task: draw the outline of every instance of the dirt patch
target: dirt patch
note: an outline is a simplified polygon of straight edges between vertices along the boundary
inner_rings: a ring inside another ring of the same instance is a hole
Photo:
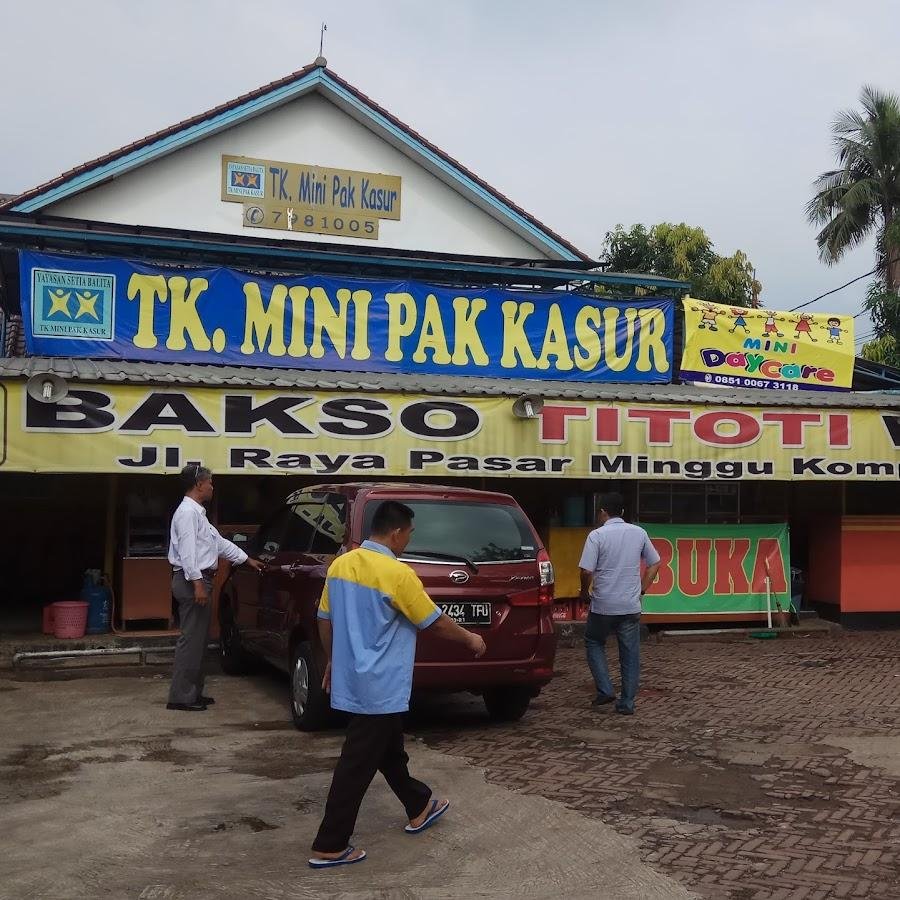
[[[716,806],[685,806],[668,803],[655,803],[633,797],[629,797],[615,803],[612,807],[616,813],[636,816],[657,828],[670,828],[680,825],[717,826],[737,830],[745,830],[756,827],[764,817],[756,813],[745,810],[729,810]]]
[[[747,753],[763,757],[767,760],[773,758],[784,760],[792,760],[810,758],[835,758],[847,756],[847,751],[841,748],[830,744],[804,741],[778,740],[773,742],[744,741],[738,742],[727,742],[720,744],[718,752],[721,757],[729,762],[736,761],[732,756]]]
[[[621,733],[608,731],[599,726],[594,728],[587,728],[575,729],[566,737],[559,739],[564,743],[554,742],[554,747],[561,746],[577,749],[588,747],[595,747],[600,748],[621,746]]]
[[[60,749],[58,753],[78,757],[75,762],[123,762],[133,760],[143,762],[160,762],[182,767],[196,763],[203,758],[201,754],[173,747],[173,737],[152,737],[144,739],[104,739],[70,745]],[[176,736],[198,737],[197,733],[176,728]],[[92,751],[114,749],[119,752],[108,755],[102,755]],[[87,752],[88,756],[77,756]]]
[[[84,764],[118,763],[131,761],[132,757],[122,753],[106,756],[98,755],[82,757],[79,762]]]
[[[264,732],[291,731],[296,730],[293,721],[279,720],[265,722],[249,723],[234,722],[230,723],[223,723],[220,727],[226,730],[231,731]]]
[[[237,760],[230,768],[232,772],[276,780],[289,779],[306,774],[329,772],[333,771],[338,759],[337,755],[329,757],[319,757],[280,752],[261,758],[253,758],[248,754]]]
[[[212,729],[180,727],[170,729],[166,731],[174,738],[190,738],[194,739],[209,738],[213,738],[218,736],[218,732]]]
[[[78,770],[80,763],[64,757],[60,757],[54,748],[41,744],[30,744],[22,747],[6,756],[2,763],[3,775],[0,779],[0,802],[14,802],[22,800],[41,799],[57,796],[63,792],[68,785],[68,777]]]
[[[676,820],[695,824],[745,828],[759,820],[758,816],[746,811],[731,811],[709,807],[670,807],[662,814]]]
[[[305,774],[333,771],[338,755],[328,756],[311,754],[303,751],[297,744],[279,740],[269,739],[239,750],[235,754],[229,767],[234,773],[261,777],[276,780],[289,779]]]
[[[267,822],[255,816],[243,816],[237,819],[218,823],[211,829],[214,833],[230,831],[236,828],[248,828],[251,832],[256,833],[266,831],[275,830],[280,827]]]
[[[143,762],[153,762],[168,763],[175,766],[185,767],[202,760],[202,755],[173,747],[171,739],[167,738],[143,742],[138,745],[143,749],[139,760]]]
[[[314,811],[322,806],[323,798],[317,799],[301,797],[294,800],[292,803],[294,809],[301,813],[309,813]]]
[[[174,766],[184,767],[197,763],[202,756],[173,747],[170,738],[155,738],[146,740],[118,741],[105,739],[57,747],[44,744],[27,744],[6,755],[0,762],[0,803],[52,798],[59,795],[68,787],[71,778],[83,764],[102,764],[138,761],[167,763]],[[107,753],[101,752],[108,749],[117,751]]]
[[[719,765],[707,760],[695,758],[691,760],[665,759],[656,761],[646,771],[642,779],[645,783],[644,796],[673,806],[697,809],[707,808],[726,811],[733,814],[742,815],[741,811],[767,805],[771,802],[759,782],[749,775],[745,768]]]

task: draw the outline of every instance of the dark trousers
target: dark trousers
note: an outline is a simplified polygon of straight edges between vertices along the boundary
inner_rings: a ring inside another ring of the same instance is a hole
[[[349,722],[340,758],[336,766],[326,804],[324,817],[312,847],[314,851],[326,853],[343,851],[347,848],[355,826],[361,802],[377,771],[381,772],[391,789],[404,806],[408,818],[415,818],[424,812],[432,793],[428,786],[411,777],[408,770],[408,756],[404,749],[403,714],[369,715],[356,714]]]
[[[194,704],[202,694],[204,685],[203,664],[208,635],[212,606],[212,577],[204,576],[204,584],[208,599],[205,605],[197,604],[194,599],[194,585],[186,580],[182,572],[173,573],[172,593],[178,603],[181,633],[177,641],[172,678],[168,701],[172,703]]]
[[[621,678],[621,693],[616,706],[633,711],[639,685],[640,663],[640,614],[624,615],[602,615],[591,612],[588,617],[585,633],[587,659],[599,696],[615,697],[615,692],[608,669],[605,647],[608,637],[614,633],[618,643]]]

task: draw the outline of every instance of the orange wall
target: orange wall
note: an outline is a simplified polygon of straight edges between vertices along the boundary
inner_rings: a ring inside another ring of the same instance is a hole
[[[841,525],[841,612],[900,612],[900,517],[843,517]]]

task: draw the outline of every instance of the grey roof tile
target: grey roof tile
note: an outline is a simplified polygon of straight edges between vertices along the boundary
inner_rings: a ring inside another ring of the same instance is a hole
[[[238,388],[415,393],[450,396],[515,396],[535,394],[547,399],[724,405],[842,408],[900,408],[900,392],[841,392],[730,390],[671,384],[621,384],[527,380],[409,374],[364,373],[192,364],[177,364],[65,358],[15,357],[0,359],[0,378],[19,379],[47,371],[76,381],[158,385],[183,385],[224,386]]]

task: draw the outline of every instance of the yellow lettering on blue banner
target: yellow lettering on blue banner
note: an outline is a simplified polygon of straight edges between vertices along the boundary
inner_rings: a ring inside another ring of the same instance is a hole
[[[224,268],[189,269],[150,265],[123,260],[52,256],[22,251],[20,284],[24,301],[33,307],[25,335],[29,352],[44,355],[303,368],[583,381],[664,382],[671,380],[673,301],[665,298],[612,302],[592,296],[558,291],[522,291],[492,287],[463,289],[413,281],[387,282],[354,277],[306,275],[271,277]],[[73,285],[97,285],[85,294],[84,312],[71,317],[64,300]]]

